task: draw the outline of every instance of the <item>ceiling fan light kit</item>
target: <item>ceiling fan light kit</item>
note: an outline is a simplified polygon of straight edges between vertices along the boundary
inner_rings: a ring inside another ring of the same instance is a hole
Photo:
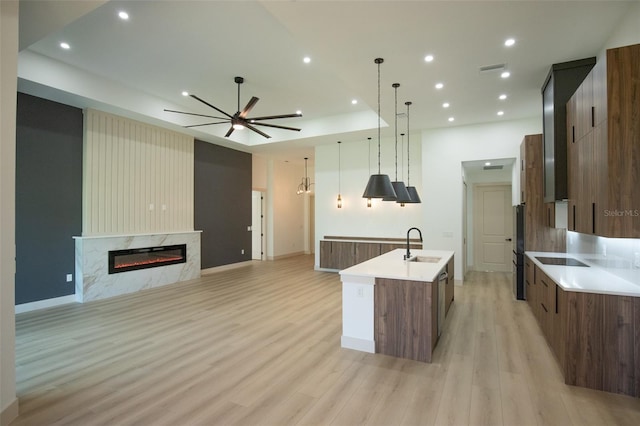
[[[380,64],[385,61],[381,58],[377,58],[373,61],[378,65],[378,174],[372,174],[370,177],[362,197],[365,198],[386,198],[395,201],[397,196],[388,175],[382,174],[380,172],[380,94]]]
[[[240,110],[240,86],[244,81],[244,77],[235,77],[234,81],[237,85],[237,112],[232,115],[206,101],[194,94],[189,94],[189,96],[213,109],[223,116],[218,116],[194,113],[166,109],[163,111],[193,116],[209,118],[217,120],[205,123],[183,126],[186,128],[190,128],[206,126],[218,124],[230,124],[230,127],[224,137],[228,137],[232,134],[234,130],[240,130],[246,128],[266,138],[272,137],[254,126],[261,126],[294,131],[299,131],[302,129],[262,122],[268,120],[302,117],[302,113],[299,112],[288,114],[254,117],[247,116],[259,100],[256,96],[252,97],[246,105],[244,109]]]

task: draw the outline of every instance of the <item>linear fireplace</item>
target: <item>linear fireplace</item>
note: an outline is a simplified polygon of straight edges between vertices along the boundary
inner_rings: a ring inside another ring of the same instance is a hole
[[[186,244],[132,249],[116,250],[108,252],[108,273],[111,274],[141,269],[151,268],[181,263],[185,263],[187,258],[186,253]]]

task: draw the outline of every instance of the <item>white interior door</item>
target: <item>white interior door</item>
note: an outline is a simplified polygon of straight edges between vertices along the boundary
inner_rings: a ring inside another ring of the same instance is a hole
[[[512,268],[512,236],[513,230],[512,226],[511,185],[477,185],[475,189],[474,204],[474,236],[475,246],[474,261],[475,269],[481,271],[495,271],[510,272]]]
[[[252,191],[252,260],[264,260],[264,248],[265,244],[264,231],[265,227],[264,214],[264,193],[257,191]]]

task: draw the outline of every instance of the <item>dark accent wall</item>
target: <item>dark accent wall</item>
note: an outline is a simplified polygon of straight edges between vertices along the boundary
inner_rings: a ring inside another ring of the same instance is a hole
[[[67,274],[75,274],[75,244],[72,237],[82,235],[82,181],[83,113],[80,109],[24,94],[18,92],[16,141],[16,304],[25,303],[75,294],[75,283],[66,281]]]
[[[194,148],[195,163],[194,168],[194,226],[196,230],[202,230],[201,243],[201,265],[202,269],[251,260],[251,232],[247,230],[252,222],[252,158],[250,154],[196,140]]]

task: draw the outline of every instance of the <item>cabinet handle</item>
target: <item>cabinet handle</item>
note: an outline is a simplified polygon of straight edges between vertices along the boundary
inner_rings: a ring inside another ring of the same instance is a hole
[[[593,105],[591,108],[591,127],[595,127],[595,108]]]
[[[594,234],[596,233],[595,218],[596,209],[595,202],[593,202],[592,205],[591,220],[592,218],[592,233]]]
[[[574,203],[572,206],[572,211],[573,221],[572,219],[573,229],[571,230],[575,231],[576,227],[576,207]]]
[[[572,143],[575,143],[575,126],[572,126]]]
[[[548,287],[548,284],[544,281],[546,280],[541,280],[542,284],[546,287]]]
[[[545,307],[543,303],[541,303],[541,305],[545,312],[548,313],[548,311],[546,307]]]
[[[555,289],[555,313],[557,314],[559,313],[558,308],[558,287],[556,284]]]

